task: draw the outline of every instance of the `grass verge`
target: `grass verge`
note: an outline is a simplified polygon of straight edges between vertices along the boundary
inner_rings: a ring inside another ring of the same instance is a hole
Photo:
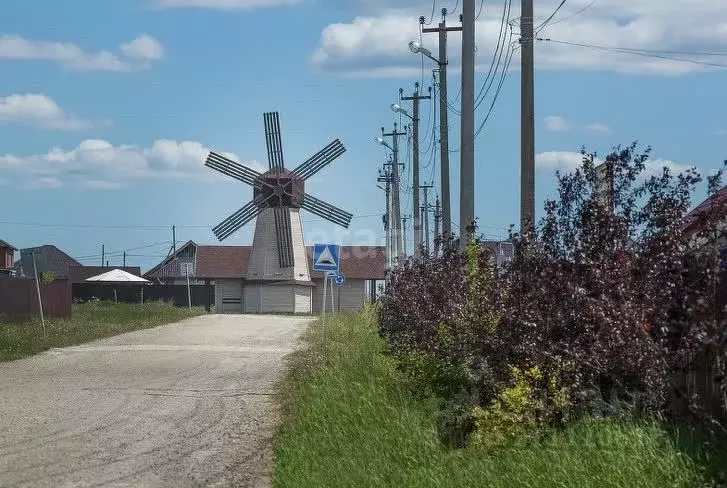
[[[607,420],[584,420],[541,441],[505,448],[490,456],[473,448],[449,450],[440,443],[436,430],[436,404],[417,399],[408,392],[396,371],[394,359],[385,354],[385,343],[377,335],[373,313],[369,311],[354,317],[339,316],[328,319],[325,334],[319,322],[308,333],[306,339],[310,347],[292,356],[289,373],[280,390],[284,422],[277,436],[274,486],[303,488],[344,487],[455,487],[476,486],[499,487],[675,487],[704,486],[707,471],[700,461],[707,459],[700,454],[691,456],[678,447],[657,421],[619,422]]]
[[[71,318],[62,320],[54,319],[46,321],[46,334],[44,338],[40,318],[20,323],[0,323],[0,362],[18,359],[36,354],[55,347],[64,347],[83,343],[131,331],[154,327],[177,321],[204,313],[204,308],[198,307],[191,310],[184,308],[178,308],[164,302],[151,302],[143,305],[135,304],[119,304],[111,302],[97,302],[74,305]]]

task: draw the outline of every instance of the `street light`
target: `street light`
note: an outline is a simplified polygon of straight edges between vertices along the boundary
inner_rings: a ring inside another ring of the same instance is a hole
[[[410,41],[409,44],[409,48],[413,54],[421,54],[431,59],[440,65],[442,64],[440,60],[436,58],[432,55],[431,51],[423,47],[420,42],[416,41]]]
[[[393,148],[381,137],[376,137],[375,140],[376,143],[389,149],[393,151]]]
[[[404,109],[397,104],[395,104],[395,103],[391,105],[391,110],[395,113],[399,113],[406,116],[407,117],[412,120],[414,120],[412,116]]]

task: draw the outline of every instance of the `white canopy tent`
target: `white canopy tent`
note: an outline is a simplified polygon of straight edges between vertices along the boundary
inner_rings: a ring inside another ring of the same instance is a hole
[[[100,284],[119,285],[141,285],[141,302],[143,305],[143,286],[151,283],[150,281],[122,270],[118,269],[114,269],[108,272],[95,276],[91,277],[85,280],[87,282]],[[116,289],[114,289],[114,294],[116,298]]]

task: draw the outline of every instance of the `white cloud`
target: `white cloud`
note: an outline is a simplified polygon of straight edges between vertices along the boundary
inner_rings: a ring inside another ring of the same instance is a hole
[[[90,53],[74,43],[36,40],[27,39],[18,35],[4,34],[0,36],[0,59],[21,60],[40,60],[58,62],[62,67],[83,71],[105,71],[124,72],[142,68],[146,66],[142,61],[158,60],[160,57],[142,57],[163,55],[163,49],[159,41],[148,35],[143,35],[120,47],[120,54],[115,54],[106,50]]]
[[[608,126],[604,124],[600,123],[592,123],[585,126],[585,130],[591,132],[595,132],[599,133],[606,134],[611,132],[611,128]]]
[[[158,8],[202,8],[224,10],[236,10],[234,9],[246,10],[264,7],[269,7],[293,4],[301,0],[152,0],[152,5]]]
[[[569,130],[571,126],[569,122],[564,118],[560,116],[548,116],[544,119],[546,124],[547,130],[556,132],[561,131],[565,131]]]
[[[716,131],[716,135],[723,135],[721,136],[727,135],[727,129],[721,129],[723,130],[718,130]]]
[[[62,182],[56,177],[40,177],[35,180],[30,182],[29,187],[35,189],[55,189],[59,188],[63,186]]]
[[[582,127],[579,125],[561,116],[548,116],[544,118],[544,120],[547,130],[553,132],[562,132],[574,130],[583,130],[587,132],[593,132],[605,134],[611,132],[611,128],[602,123],[597,122],[588,124]]]
[[[587,6],[592,0],[570,0],[538,37],[590,45],[676,51],[727,51],[727,11],[722,0],[691,0],[687,2],[665,2],[661,0],[613,0],[597,2],[587,9],[563,22],[557,22]],[[311,62],[318,68],[330,72],[359,76],[411,76],[420,69],[420,59],[408,52],[407,43],[419,35],[417,18],[432,6],[424,0],[413,2],[398,2],[399,8],[383,2],[378,5],[378,14],[369,4],[376,0],[358,1],[357,7],[361,13],[348,22],[331,24],[324,28]],[[714,69],[699,65],[643,56],[623,54],[544,41],[536,43],[536,61],[538,69],[579,70],[603,70],[661,75],[678,75]],[[488,69],[500,29],[501,5],[488,3],[477,24],[478,66],[480,71]],[[554,11],[553,0],[535,0],[536,27]],[[460,34],[451,34],[450,61],[455,68],[459,63]],[[437,39],[436,34],[424,34],[424,45],[436,53]],[[680,55],[687,58],[721,64],[714,56]],[[513,2],[510,19],[519,19],[519,2]],[[519,67],[519,49],[512,60],[511,70]],[[518,41],[517,25],[512,40]],[[449,18],[451,25],[458,22],[453,16]],[[677,53],[665,56],[681,57]]]
[[[74,131],[87,129],[91,126],[90,122],[80,119],[68,114],[50,97],[40,94],[16,94],[5,97],[0,97],[0,123],[11,123],[36,126],[51,129]]]
[[[551,151],[536,154],[536,169],[540,171],[551,171],[570,172],[581,166],[583,161],[583,156],[580,152],[562,151]],[[693,167],[693,165],[687,165],[664,159],[649,159],[645,164],[645,168],[642,175],[646,177],[661,174],[664,167],[676,174],[687,170]],[[602,159],[596,158],[593,163],[596,165],[603,163]]]
[[[75,179],[87,187],[102,189],[118,188],[136,180],[149,178],[168,179],[194,178],[211,180],[225,177],[204,166],[204,161],[209,151],[199,142],[162,139],[153,142],[151,146],[146,148],[133,145],[113,145],[105,140],[89,139],[80,143],[76,148],[69,150],[54,148],[46,153],[21,157],[13,155],[0,155],[0,169],[31,177],[35,181],[43,181],[44,187],[49,187],[57,182],[59,186]],[[258,162],[252,161],[244,164],[260,172],[266,171]],[[232,153],[222,153],[233,160],[240,161],[239,157]]]
[[[163,59],[165,55],[164,48],[158,40],[146,34],[145,34],[138,37],[129,43],[123,44],[120,47],[121,52],[129,59],[135,59],[147,61],[154,61]]]

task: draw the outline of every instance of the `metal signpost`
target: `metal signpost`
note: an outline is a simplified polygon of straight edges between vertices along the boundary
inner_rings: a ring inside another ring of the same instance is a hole
[[[340,268],[340,246],[333,244],[315,244],[313,255],[313,271],[322,271],[324,274],[324,284],[322,300],[322,330],[324,340],[323,343],[325,349],[325,315],[326,303],[327,285],[329,278],[329,272],[336,276]],[[333,294],[331,290],[331,298],[333,301]]]

